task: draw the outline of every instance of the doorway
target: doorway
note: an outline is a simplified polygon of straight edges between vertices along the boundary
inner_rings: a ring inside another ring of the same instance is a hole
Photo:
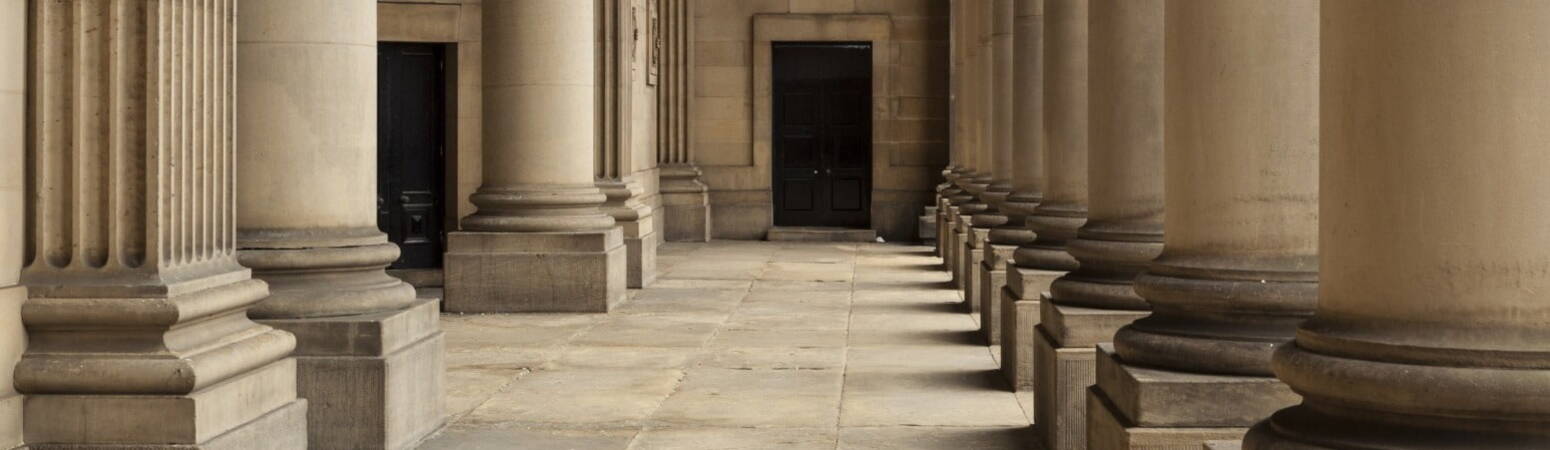
[[[401,250],[400,258],[391,265],[392,269],[428,269],[441,267],[444,245],[445,127],[445,63],[443,45],[435,44],[381,42],[379,46],[378,114],[378,203],[379,227]]]
[[[870,226],[872,159],[872,47],[870,43],[834,42],[774,42],[772,50],[773,121],[772,125],[774,222],[776,226],[807,226],[865,228]]]

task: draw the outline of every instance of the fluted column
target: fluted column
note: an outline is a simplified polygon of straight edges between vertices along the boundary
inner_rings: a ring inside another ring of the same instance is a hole
[[[625,255],[622,232],[613,218],[599,210],[606,197],[594,184],[597,114],[595,29],[598,10],[595,2],[567,0],[516,0],[486,3],[482,11],[484,149],[481,187],[470,197],[478,211],[461,221],[463,231],[450,234],[446,267],[446,309],[459,312],[606,311],[624,297]]]
[[[1198,446],[1208,440],[1239,439],[1255,421],[1297,401],[1297,396],[1273,377],[1269,365],[1272,348],[1291,339],[1296,326],[1311,313],[1317,300],[1319,1],[1245,2],[1231,0],[1168,2],[1166,13],[1166,238],[1163,252],[1136,281],[1135,289],[1151,306],[1152,314],[1119,330],[1111,347],[1099,347],[1097,384],[1088,417],[1092,449],[1154,448],[1165,445]]]
[[[654,224],[653,209],[640,200],[646,193],[634,160],[634,126],[637,74],[643,78],[649,62],[642,58],[637,63],[632,56],[637,40],[653,39],[643,33],[654,28],[630,19],[631,9],[617,0],[595,0],[599,6],[597,32],[600,43],[597,90],[601,113],[599,117],[596,162],[594,169],[597,186],[608,198],[600,208],[620,226],[626,247],[626,288],[642,288],[655,280],[658,233]]]
[[[23,262],[24,222],[24,160],[25,106],[24,89],[26,78],[27,8],[25,0],[0,0],[0,331],[0,393],[0,447],[11,448],[22,444],[23,397],[18,395],[14,387],[13,370],[25,346],[26,336],[21,323],[19,310],[26,298],[26,289],[20,285],[19,277]]]
[[[266,0],[239,2],[237,85],[237,241],[240,261],[271,286],[271,296],[250,311],[251,317],[296,334],[300,394],[310,402],[309,440],[314,447],[398,447],[418,440],[441,424],[441,334],[437,326],[439,303],[432,299],[417,300],[414,288],[384,272],[400,253],[378,227],[376,2],[372,0]],[[415,388],[386,382],[399,377],[419,380]]]
[[[995,113],[996,99],[994,85],[997,73],[994,43],[999,0],[976,0],[970,20],[974,23],[971,45],[974,49],[970,63],[972,70],[966,86],[970,88],[973,101],[969,109],[973,158],[975,171],[966,182],[965,189],[974,196],[960,207],[960,233],[963,237],[959,270],[962,275],[964,310],[978,313],[981,309],[979,290],[981,286],[983,255],[982,248],[991,227],[1004,222],[1004,217],[996,214],[986,195],[994,179],[995,155]],[[999,194],[989,191],[992,196]]]
[[[15,372],[15,388],[27,395],[25,437],[28,443],[74,448],[116,446],[143,448],[306,448],[306,402],[296,398],[297,376],[293,335],[248,320],[247,311],[269,293],[264,282],[252,279],[236,259],[234,175],[235,1],[224,0],[191,1],[117,1],[91,2],[29,2],[28,196],[23,281],[30,296],[21,309],[30,344]]]
[[[1146,315],[1148,306],[1132,287],[1133,280],[1162,249],[1164,209],[1163,188],[1163,0],[1092,0],[1090,7],[1090,138],[1088,174],[1090,202],[1088,220],[1066,247],[1080,267],[1052,282],[1049,301],[1043,302],[1035,349],[1036,373],[1036,415],[1049,449],[1086,448],[1086,388],[1094,382],[1095,345],[1108,343],[1118,328]]]
[[[701,179],[702,172],[693,162],[693,140],[690,136],[694,68],[693,29],[694,16],[689,0],[663,0],[663,22],[660,28],[665,33],[662,66],[658,94],[658,159],[660,174],[661,209],[663,228],[661,232],[664,240],[677,242],[705,242],[709,240],[711,227],[708,188]]]
[[[1088,21],[1089,0],[1045,0],[1043,92],[1042,136],[1031,137],[1048,143],[1044,153],[1042,201],[1024,220],[1035,235],[1035,241],[1018,246],[1013,255],[1013,266],[1008,268],[1006,295],[1014,305],[1005,309],[1008,323],[1017,323],[1003,332],[1002,366],[1016,390],[1032,390],[1034,386],[1034,347],[1035,327],[1040,321],[1041,301],[1053,280],[1076,268],[1078,262],[1065,250],[1066,242],[1076,236],[1077,230],[1086,221],[1088,196],[1087,184],[1088,142]],[[1019,120],[1019,130],[1030,126]]]
[[[984,193],[989,209],[975,217],[977,228],[981,225],[989,229],[980,245],[981,263],[973,267],[979,284],[974,291],[974,303],[980,305],[980,331],[989,345],[999,345],[1001,320],[999,294],[1005,283],[1005,261],[1009,260],[1017,244],[1032,239],[1032,233],[1023,226],[1023,214],[1009,211],[1006,202],[1013,192],[1016,172],[1014,133],[1014,30],[1017,12],[1014,0],[994,0],[992,43],[993,50],[991,155],[993,180]]]
[[[1544,147],[1550,139],[1550,104],[1541,100],[1550,94],[1550,36],[1542,32],[1550,17],[1550,4],[1526,1],[1424,2],[1385,0],[1361,2],[1323,2],[1321,20],[1320,286],[1315,315],[1301,325],[1293,342],[1276,350],[1272,366],[1277,376],[1305,398],[1301,405],[1279,411],[1248,433],[1245,449],[1376,448],[1550,448],[1550,356],[1545,344],[1550,341],[1550,279],[1543,268],[1550,267],[1550,218],[1544,200],[1550,193],[1550,154]]]

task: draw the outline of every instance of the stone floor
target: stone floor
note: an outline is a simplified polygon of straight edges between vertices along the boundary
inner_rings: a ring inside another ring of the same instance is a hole
[[[957,308],[962,296],[946,286],[947,276],[928,247],[881,244],[716,242],[708,244],[664,244],[659,253],[660,279],[609,314],[446,315],[442,324],[447,334],[449,426],[421,446],[425,449],[990,449],[1033,448],[1029,405],[1009,392],[995,371],[992,349],[978,343],[976,322]]]

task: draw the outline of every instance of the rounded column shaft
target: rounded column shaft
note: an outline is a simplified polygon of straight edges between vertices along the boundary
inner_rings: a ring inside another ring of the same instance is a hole
[[[1014,6],[1014,24],[1012,40],[1012,80],[1009,84],[1011,103],[1009,120],[1005,125],[1011,133],[1011,192],[1000,207],[1012,228],[1004,227],[992,231],[991,238],[993,243],[1020,244],[1031,242],[1034,237],[1032,230],[1027,228],[1024,219],[1041,201],[1044,181],[1043,116],[1043,0],[1016,0]]]
[[[1163,8],[1162,0],[1121,1],[1104,0],[1091,2],[1090,140],[1088,169],[1090,203],[1087,221],[1066,248],[1079,262],[1081,267],[1051,284],[1051,295],[1056,304],[1106,309],[1145,310],[1148,304],[1131,289],[1134,277],[1161,252],[1163,233]]]
[[[255,318],[297,318],[347,315],[399,309],[414,301],[413,288],[384,272],[384,268],[398,258],[399,251],[377,227],[376,2],[369,0],[312,1],[308,0],[271,0],[240,3],[238,61],[238,199],[237,220],[240,261],[271,285],[271,297],[250,311]]]
[[[1031,136],[1033,140],[1048,143],[1043,150],[1043,181],[1042,200],[1025,220],[1036,236],[1036,241],[1024,245],[1014,252],[1015,263],[1020,267],[1064,271],[1075,270],[1077,261],[1065,251],[1065,242],[1075,237],[1077,229],[1084,223],[1087,212],[1088,114],[1088,0],[1044,0],[1044,21],[1042,89],[1042,136]]]
[[[1136,282],[1136,289],[1150,304],[1154,313],[1119,332],[1114,346],[1126,362],[1189,372],[1271,376],[1270,357],[1273,346],[1291,339],[1295,327],[1313,311],[1317,290],[1318,156],[1318,1],[1244,2],[1233,0],[1200,0],[1169,3],[1167,12],[1166,219],[1165,251]]]
[[[1301,326],[1294,341],[1275,352],[1274,373],[1304,397],[1303,405],[1283,410],[1250,432],[1245,448],[1550,448],[1550,349],[1550,278],[1543,269],[1550,266],[1550,213],[1544,203],[1550,189],[1549,127],[1550,97],[1550,36],[1542,32],[1550,17],[1550,4],[1526,1],[1422,2],[1416,1],[1323,2],[1321,48],[1320,287],[1315,315]]]
[[[595,52],[596,4],[566,0],[515,0],[486,3],[482,11],[483,85],[483,184],[471,198],[478,212],[462,221],[465,231],[526,232],[605,230],[614,226],[614,219],[598,210],[606,198],[594,185],[594,168],[596,109]]]

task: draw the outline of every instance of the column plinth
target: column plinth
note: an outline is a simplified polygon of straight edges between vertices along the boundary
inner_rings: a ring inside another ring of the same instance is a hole
[[[1135,282],[1135,290],[1151,305],[1151,314],[1117,331],[1111,347],[1100,350],[1097,379],[1088,413],[1092,449],[1125,449],[1177,444],[1201,445],[1210,440],[1240,438],[1253,423],[1299,398],[1273,376],[1270,365],[1273,346],[1291,340],[1296,326],[1311,313],[1317,298],[1318,260],[1318,1],[1307,0],[1271,3],[1207,0],[1167,4],[1166,119],[1166,238],[1163,252]],[[1210,96],[1195,95],[1203,89],[1213,92]]]
[[[26,235],[21,280],[29,297],[20,308],[29,343],[14,372],[14,387],[25,396],[23,433],[31,448],[307,448],[307,401],[297,398],[296,339],[289,333],[249,320],[248,309],[268,295],[268,287],[237,263],[234,227],[234,72],[237,16],[234,1],[214,1],[195,6],[173,1],[136,2],[30,2],[28,102]]]
[[[1034,234],[1034,240],[1021,244],[1013,251],[1002,296],[1003,306],[1002,368],[1016,391],[1033,390],[1036,373],[1034,366],[1035,328],[1041,319],[1041,298],[1055,279],[1078,266],[1065,249],[1066,242],[1074,237],[1087,216],[1087,86],[1088,0],[1044,0],[1041,5],[1022,5],[1019,14],[1042,14],[1043,38],[1034,42],[1025,42],[1022,34],[1017,35],[1021,50],[1036,45],[1043,68],[1032,75],[1042,78],[1032,82],[1024,79],[1024,61],[1019,57],[1019,88],[1036,83],[1041,104],[1029,104],[1035,100],[1022,98],[1030,89],[1019,89],[1017,139],[1019,151],[1030,146],[1049,145],[1037,149],[1044,155],[1038,173],[1018,177],[1039,180],[1041,201],[1024,219],[1025,226]],[[1028,124],[1021,117],[1035,114],[1037,124]],[[1028,165],[1019,160],[1018,169],[1027,170]]]
[[[268,0],[239,3],[237,86],[237,240],[239,260],[270,286],[271,295],[248,313],[253,318],[296,335],[298,393],[309,401],[308,443],[317,448],[407,448],[442,425],[442,335],[438,325],[438,300],[417,298],[414,288],[385,271],[401,254],[378,227],[376,2],[369,0]]]
[[[1148,314],[1148,304],[1133,289],[1134,280],[1163,249],[1163,143],[1163,0],[1092,0],[1089,7],[1090,121],[1088,172],[1090,204],[1087,221],[1066,245],[1067,252],[1078,261],[1078,268],[1051,282],[1048,301],[1041,302],[1041,321],[1036,332],[1035,421],[1043,431],[1047,449],[1087,449],[1087,388],[1095,381],[1097,358],[1095,346],[1110,342],[1117,329]]]
[[[707,186],[701,181],[702,171],[692,164],[672,164],[660,166],[661,183],[659,187],[663,204],[662,210],[664,226],[663,232],[665,240],[675,242],[708,242],[710,238],[710,207]]]
[[[479,209],[461,222],[463,231],[449,234],[446,268],[446,310],[461,312],[606,312],[624,297],[628,257],[621,228],[600,208],[608,198],[595,184],[595,156],[597,152],[597,4],[564,0],[532,0],[487,3],[482,10],[483,50],[483,184],[469,199]]]
[[[1550,129],[1535,125],[1550,118],[1550,104],[1524,100],[1550,96],[1543,74],[1550,72],[1550,37],[1538,31],[1550,17],[1550,3],[1497,1],[1435,4],[1384,0],[1364,2],[1323,2],[1320,6],[1320,187],[1318,300],[1313,316],[1300,326],[1293,341],[1276,349],[1271,366],[1278,377],[1304,398],[1300,405],[1281,410],[1252,428],[1243,442],[1247,449],[1384,448],[1550,448],[1550,351],[1550,301],[1544,295],[1550,281],[1539,268],[1550,264],[1550,218],[1543,201],[1550,188],[1550,155],[1544,148]]]

